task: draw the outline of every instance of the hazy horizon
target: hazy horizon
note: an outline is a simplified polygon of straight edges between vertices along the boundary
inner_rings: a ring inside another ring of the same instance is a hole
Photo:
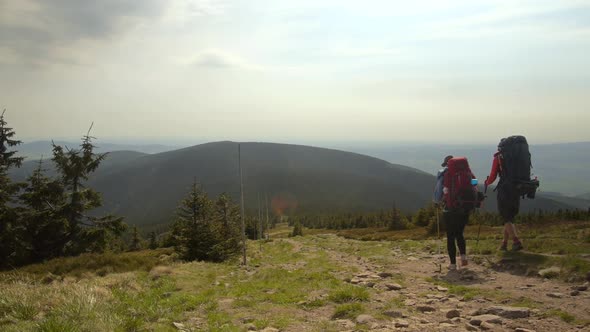
[[[154,138],[144,137],[99,137],[91,132],[91,136],[95,137],[95,144],[136,145],[158,145],[174,147],[184,147],[201,144],[225,141],[240,142],[252,142],[305,145],[318,146],[328,146],[332,145],[339,146],[385,147],[386,146],[462,146],[466,147],[473,146],[496,146],[499,140],[494,141],[476,142],[446,142],[441,140],[437,141],[413,141],[409,140],[405,141],[399,140],[395,141],[375,140],[371,141],[363,140],[316,140],[296,139],[290,140],[283,138],[278,138],[274,140],[254,139],[256,138],[240,140],[225,138],[214,139],[198,138],[192,138],[158,137]],[[59,141],[76,143],[81,141],[82,136],[87,132],[83,132],[77,137],[35,137],[31,138],[25,137],[16,137],[24,144],[42,142]],[[549,145],[572,144],[579,144],[590,143],[590,140],[584,141],[552,142],[533,142],[529,140],[529,144],[534,145]]]
[[[93,135],[103,140],[112,137],[214,141],[218,140],[296,142],[398,142],[493,143],[506,136],[517,133],[525,135],[533,144],[590,141],[588,101],[590,86],[590,2],[577,0],[555,1],[456,0],[442,1],[380,1],[368,2],[321,0],[288,1],[148,0],[63,1],[51,0],[6,1],[0,2],[0,108],[7,108],[6,118],[21,138],[80,137],[94,121]]]

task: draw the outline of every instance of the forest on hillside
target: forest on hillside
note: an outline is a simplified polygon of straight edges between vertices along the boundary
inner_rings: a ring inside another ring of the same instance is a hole
[[[207,192],[200,179],[195,176],[184,184],[186,189],[174,203],[174,209],[165,211],[162,223],[155,225],[128,224],[128,215],[108,213],[102,208],[103,196],[90,179],[104,164],[109,165],[108,152],[98,153],[90,129],[82,138],[78,148],[70,148],[53,143],[51,160],[39,160],[30,174],[22,181],[14,181],[9,175],[10,171],[21,167],[24,158],[17,155],[20,142],[16,137],[16,131],[7,124],[3,113],[0,119],[0,181],[3,189],[0,193],[0,257],[4,268],[39,262],[59,257],[91,253],[132,251],[144,248],[172,247],[186,260],[223,261],[237,255],[244,246],[244,239],[265,239],[277,223],[285,221],[296,228],[291,235],[302,235],[303,228],[336,230],[370,228],[388,231],[424,228],[431,235],[446,226],[440,222],[438,209],[419,195],[422,206],[414,210],[406,208],[406,200],[398,201],[384,192],[381,200],[390,202],[390,208],[357,209],[353,204],[346,209],[326,207],[322,209],[298,208],[292,198],[284,197],[270,201],[266,195],[253,207],[246,208],[242,227],[239,207],[232,199],[232,195],[217,189],[213,195]],[[309,168],[330,170],[346,159],[349,168],[364,176],[367,182],[358,185],[378,196],[389,185],[395,191],[403,181],[398,173],[389,173],[391,168],[387,163],[372,158],[367,165],[362,156],[329,150],[330,157],[326,161],[316,160],[310,164],[301,164],[297,169]],[[562,220],[590,220],[590,210],[562,208],[555,204],[550,210],[539,209],[521,214],[516,219],[517,223],[547,223]],[[502,222],[496,212],[480,211],[470,216],[470,224],[498,225]],[[431,178],[426,174],[394,165],[395,172],[417,177],[409,181],[418,181],[424,188]],[[394,174],[399,178],[379,187],[370,187],[379,173]],[[306,199],[314,205],[320,205],[330,199],[330,191],[316,193]],[[251,173],[257,175],[250,182],[267,176],[254,166],[265,163],[260,159],[250,159]],[[275,182],[286,181],[294,186],[301,186],[296,176],[281,180],[279,174],[271,175]],[[319,152],[301,147],[292,147],[289,153],[296,151],[306,154]],[[355,191],[353,182],[345,185],[340,192],[349,194]],[[285,153],[278,145],[268,145],[278,154]],[[267,149],[266,145],[253,145],[251,149]],[[166,185],[159,185],[159,191],[167,192]],[[237,196],[230,184],[227,189]],[[251,194],[247,200],[252,203],[253,198]],[[204,164],[208,159],[198,159]],[[325,183],[320,181],[318,189]],[[356,199],[354,195],[347,200]],[[148,208],[144,202],[141,206]]]

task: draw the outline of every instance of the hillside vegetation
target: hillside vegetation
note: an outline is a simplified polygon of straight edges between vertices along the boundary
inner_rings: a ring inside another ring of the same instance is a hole
[[[133,331],[144,330],[167,331],[244,331],[248,330],[289,331],[393,330],[404,325],[407,330],[456,330],[464,327],[510,330],[525,328],[539,331],[552,330],[567,331],[589,326],[590,316],[584,308],[590,296],[582,284],[589,269],[587,253],[590,245],[590,224],[586,222],[566,222],[550,227],[530,227],[522,230],[528,252],[495,254],[500,228],[482,229],[482,238],[476,250],[474,226],[467,229],[468,249],[473,255],[470,268],[448,273],[439,266],[447,261],[440,241],[412,231],[379,232],[375,230],[327,231],[303,229],[305,236],[286,238],[291,230],[283,223],[272,231],[270,241],[249,241],[248,264],[245,268],[234,261],[223,263],[181,262],[167,249],[149,250],[120,255],[86,256],[56,260],[0,274],[0,326],[7,331]],[[367,240],[370,232],[382,234],[385,241]],[[554,272],[541,279],[537,274],[545,268],[553,268]],[[478,318],[480,314],[493,312],[498,318]],[[334,231],[349,238],[334,236]]]

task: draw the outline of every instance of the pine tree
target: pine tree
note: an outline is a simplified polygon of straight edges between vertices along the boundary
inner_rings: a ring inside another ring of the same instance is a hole
[[[178,244],[176,248],[186,260],[209,260],[210,249],[214,243],[214,238],[211,229],[211,202],[205,193],[199,187],[195,181],[192,186],[191,190],[185,199],[182,200],[181,204],[177,210],[177,216],[173,230],[175,239]]]
[[[10,128],[4,118],[5,109],[0,116],[0,267],[12,265],[17,260],[23,244],[20,239],[22,231],[22,226],[18,221],[19,218],[18,209],[14,207],[15,198],[23,186],[21,183],[13,183],[8,176],[8,169],[16,167],[20,167],[24,158],[15,156],[17,151],[9,149],[22,143],[21,141],[13,139],[15,133],[12,127]]]
[[[88,180],[88,176],[96,170],[107,154],[98,154],[94,153],[93,137],[89,135],[90,129],[88,134],[83,136],[80,150],[69,149],[53,144],[53,160],[60,175],[68,200],[61,208],[61,212],[67,221],[67,233],[62,243],[65,254],[77,254],[88,251],[102,251],[107,245],[107,241],[111,235],[119,236],[125,229],[123,218],[110,215],[100,217],[88,216],[83,212],[102,206],[100,194],[95,191],[84,186],[84,181]]]

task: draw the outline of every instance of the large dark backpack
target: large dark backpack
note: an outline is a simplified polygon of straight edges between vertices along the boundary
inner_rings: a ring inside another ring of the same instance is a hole
[[[481,206],[481,202],[483,199],[483,194],[479,193],[477,187],[473,185],[471,181],[474,176],[470,169],[467,159],[464,157],[455,157],[447,161],[447,170],[444,175],[444,186],[449,189],[445,204],[448,209],[453,210],[462,210],[466,212]]]
[[[499,185],[511,184],[517,190],[519,195],[523,197],[534,198],[540,182],[536,179],[531,179],[531,173],[532,165],[528,142],[524,136],[511,136],[501,140],[498,146],[502,156],[502,161],[500,177],[502,183]]]

